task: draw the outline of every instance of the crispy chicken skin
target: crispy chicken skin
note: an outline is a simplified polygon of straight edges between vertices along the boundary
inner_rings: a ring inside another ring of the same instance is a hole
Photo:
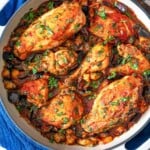
[[[141,79],[137,77],[131,76],[126,76],[121,79],[113,82],[107,86],[103,88],[97,96],[95,100],[91,110],[89,114],[87,114],[84,118],[84,122],[82,125],[83,129],[88,132],[95,133],[103,132],[113,128],[129,121],[134,115],[140,111],[138,105],[143,98],[141,97],[142,91],[142,89],[141,91],[143,85]]]
[[[47,79],[43,79],[42,78],[32,81],[28,81],[24,83],[20,89],[21,94],[26,95],[27,95],[27,101],[35,105],[36,106],[40,107],[47,101],[48,97],[48,81]]]
[[[135,35],[135,31],[134,28],[135,24],[130,18],[125,15],[120,13],[120,12],[113,8],[111,8],[107,6],[100,6],[100,4],[99,4],[95,6],[92,6],[91,4],[90,9],[91,15],[90,22],[90,26],[89,31],[95,35],[101,38],[110,42],[113,42],[115,38],[116,38],[122,41],[123,42],[127,41],[130,37]]]
[[[123,58],[124,56],[124,61],[122,61],[122,64],[116,67],[110,69],[110,72],[115,72],[120,74],[127,75],[134,73],[142,73],[146,70],[149,70],[150,68],[150,63],[145,57],[139,49],[138,49],[134,46],[130,44],[122,44],[117,47],[119,53]]]
[[[43,71],[48,72],[55,75],[65,75],[72,69],[77,65],[77,53],[75,51],[69,50],[65,48],[61,47],[58,51],[54,52],[50,51],[48,51],[44,54],[40,60],[30,63],[30,65],[28,65],[28,69],[31,70],[36,67],[37,71]]]
[[[86,23],[86,19],[84,14],[81,9],[81,7],[78,2],[70,3],[65,2],[60,6],[51,10],[43,15],[31,24],[24,32],[17,42],[18,44],[15,45],[14,50],[15,55],[21,59],[22,60],[26,59],[29,54],[33,52],[39,51],[43,51],[47,49],[51,49],[58,46],[81,29],[85,24]]]
[[[63,88],[60,93],[50,101],[49,105],[47,106],[42,107],[40,111],[39,110],[40,117],[42,120],[49,124],[59,128],[64,129],[68,128],[72,125],[78,120],[82,117],[83,111],[83,107],[82,102],[78,95],[72,90],[74,89],[68,88]]]
[[[84,80],[87,82],[89,82],[91,80],[96,80],[98,76],[97,77],[98,73],[99,73],[107,68],[109,64],[110,54],[111,52],[108,45],[99,44],[95,44],[87,54],[85,58],[79,68],[70,76],[69,75],[68,79],[65,81],[68,82],[75,80],[78,76],[78,79],[79,81]]]

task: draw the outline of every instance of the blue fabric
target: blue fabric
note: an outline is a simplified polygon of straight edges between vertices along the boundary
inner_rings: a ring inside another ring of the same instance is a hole
[[[45,150],[45,148],[40,145],[36,143],[32,140],[23,134],[16,126],[11,120],[7,114],[1,102],[0,103],[0,145],[6,148],[8,149],[6,150]],[[0,25],[5,25],[11,16],[26,0],[9,0],[9,1],[2,11],[0,11]],[[140,146],[143,142],[149,138],[150,138],[150,123],[144,130],[129,142],[126,145],[127,149],[132,150],[133,150]]]

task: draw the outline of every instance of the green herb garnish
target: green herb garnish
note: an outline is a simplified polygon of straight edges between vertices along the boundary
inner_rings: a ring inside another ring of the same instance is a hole
[[[80,24],[79,23],[74,25],[74,30],[77,31],[78,31],[79,27],[80,29]]]
[[[66,131],[64,129],[60,129],[58,132],[63,135],[65,135]]]
[[[32,74],[36,74],[38,71],[36,67],[32,68]]]
[[[131,68],[135,70],[139,69],[138,68],[138,63],[137,62],[133,63],[131,61],[130,66]]]
[[[50,88],[57,88],[58,86],[58,80],[54,77],[51,76],[49,79],[49,80],[48,84]]]
[[[124,97],[120,98],[121,103],[122,102],[125,102],[129,100],[131,98],[129,97]]]
[[[123,58],[122,62],[121,63],[121,64],[125,64],[131,61],[132,58],[129,54],[127,57]]]
[[[147,78],[150,76],[150,70],[146,70],[143,72],[143,76]]]
[[[53,1],[49,1],[48,4],[49,11],[50,10],[54,8],[54,2]]]
[[[34,20],[35,16],[34,12],[32,10],[31,8],[27,14],[25,14],[24,18],[27,22],[31,23],[30,22]]]
[[[106,19],[107,17],[105,10],[104,9],[100,11],[97,11],[97,15],[101,17],[102,19]]]
[[[20,40],[19,42],[18,40],[15,44],[15,46],[19,47],[21,44]]]
[[[114,79],[116,77],[117,73],[113,71],[114,72],[110,72],[112,73],[106,78],[109,79]]]
[[[63,123],[66,124],[70,121],[69,120],[66,116],[64,119],[63,117]]]

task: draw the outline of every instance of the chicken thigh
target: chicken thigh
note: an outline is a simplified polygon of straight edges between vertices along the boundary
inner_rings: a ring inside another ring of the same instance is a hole
[[[40,51],[44,51],[47,49],[51,49],[58,46],[77,32],[84,26],[86,22],[86,18],[84,14],[81,9],[81,7],[78,2],[70,3],[64,2],[63,4],[58,7],[51,10],[40,17],[29,26],[24,32],[21,36],[16,43],[17,43],[14,47],[14,52],[16,56],[22,60],[26,59],[30,53]]]
[[[28,81],[23,84],[20,89],[21,94],[26,95],[27,95],[27,101],[35,105],[36,106],[40,107],[44,104],[45,104],[48,99],[48,80],[43,78],[38,79],[33,81]]]
[[[72,69],[77,65],[77,53],[75,51],[69,50],[65,48],[61,47],[58,51],[54,52],[50,51],[46,51],[42,56],[43,57],[38,58],[38,57],[39,56],[35,57],[34,62],[33,62],[28,65],[28,69],[31,70],[35,69],[39,72],[44,71],[44,72],[48,72],[55,75],[65,75]]]
[[[83,129],[88,132],[93,133],[97,133],[104,132],[117,126],[121,124],[123,124],[129,121],[134,115],[140,111],[138,105],[140,104],[140,100],[144,100],[141,96],[142,92],[142,87],[143,85],[141,79],[133,76],[126,76],[121,79],[113,82],[107,86],[103,88],[97,96],[95,100],[91,110],[89,114],[88,114],[84,117],[84,121],[82,125]]]
[[[91,4],[90,9],[91,15],[90,22],[90,26],[89,31],[95,35],[101,38],[107,42],[113,42],[117,37],[117,40],[119,40],[123,42],[127,41],[128,39],[136,34],[134,27],[135,27],[135,23],[128,17],[117,10],[113,8],[111,8],[107,6],[100,6],[100,4]]]
[[[57,127],[63,129],[65,129],[69,127],[74,124],[77,120],[81,119],[83,112],[83,107],[82,102],[80,98],[71,87],[70,88],[66,88],[62,89],[60,93],[50,101],[49,105],[47,106],[42,107],[40,111],[39,112],[40,118],[45,122],[49,124]]]
[[[99,77],[99,73],[100,73],[106,69],[108,67],[110,58],[110,54],[111,52],[108,45],[99,44],[95,44],[87,54],[79,68],[71,75],[70,75],[66,81],[66,82],[70,83],[70,82],[75,80],[77,77],[79,82],[82,80],[87,81],[85,82],[90,82],[92,80],[97,80]]]
[[[119,53],[124,59],[122,60],[122,64],[116,67],[112,68],[110,68],[110,72],[115,72],[120,74],[127,75],[134,73],[140,73],[140,74],[144,72],[145,70],[149,70],[150,68],[150,63],[145,57],[139,49],[138,49],[134,46],[130,44],[122,44],[117,47]]]

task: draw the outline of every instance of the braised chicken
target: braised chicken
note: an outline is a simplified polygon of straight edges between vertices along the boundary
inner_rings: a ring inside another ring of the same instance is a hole
[[[103,132],[113,128],[121,124],[123,124],[129,121],[134,115],[140,111],[138,106],[140,102],[143,98],[141,97],[142,91],[142,87],[143,85],[141,79],[137,77],[131,76],[125,76],[125,77],[119,80],[113,82],[107,86],[103,88],[97,96],[95,100],[92,108],[89,114],[87,114],[84,118],[84,122],[82,125],[83,128],[86,132],[95,133]]]
[[[135,44],[140,50],[145,52],[150,53],[150,38],[145,37],[141,36],[140,36],[138,40],[137,40]]]
[[[79,96],[75,93],[74,89],[68,88],[63,88],[60,93],[50,101],[49,105],[41,108],[40,112],[39,110],[40,116],[40,118],[45,122],[56,127],[63,129],[69,128],[72,125],[78,120],[82,117],[83,111],[83,107],[82,102]]]
[[[45,104],[48,99],[48,80],[44,79],[45,78],[41,78],[33,81],[28,81],[23,84],[20,89],[20,93],[27,96],[27,101],[35,105],[36,106],[40,107],[44,104]]]
[[[122,64],[118,66],[113,68],[110,68],[110,72],[115,72],[120,74],[127,75],[134,73],[140,73],[140,74],[144,72],[145,70],[149,70],[150,68],[150,63],[145,57],[139,49],[138,49],[134,46],[130,44],[122,44],[118,46],[118,51],[120,55],[124,58],[121,63]]]
[[[91,14],[90,22],[90,26],[89,31],[93,34],[103,39],[106,43],[109,42],[111,43],[115,41],[115,39],[125,42],[131,37],[135,36],[136,32],[134,28],[135,27],[135,23],[128,17],[117,10],[113,8],[111,8],[107,6],[100,6],[100,4],[95,5],[90,7]]]
[[[76,52],[71,50],[67,50],[66,48],[61,47],[57,52],[47,51],[44,53],[42,57],[38,58],[35,57],[34,62],[30,63],[30,65],[28,65],[28,69],[31,70],[36,69],[37,71],[41,71],[48,72],[55,75],[65,75],[72,69],[77,65],[77,54]]]
[[[92,80],[96,80],[100,78],[101,76],[101,72],[105,70],[108,66],[109,64],[110,54],[111,52],[108,45],[98,44],[97,44],[93,46],[84,59],[82,63],[78,69],[70,76],[65,81],[69,83],[75,80],[77,77],[79,82],[82,80],[87,81],[85,82],[90,82]]]
[[[96,145],[107,144],[131,128],[149,108],[150,102],[150,59],[150,32],[147,24],[141,23],[134,12],[127,6],[123,0],[49,0],[41,2],[40,6],[29,10],[21,19],[19,23],[12,32],[9,39],[7,37],[8,43],[3,48],[3,52],[2,56],[5,61],[1,75],[4,86],[8,94],[8,101],[14,104],[21,116],[51,142],[68,145],[78,145],[91,147]]]
[[[20,38],[19,38],[14,47],[14,54],[22,60],[26,59],[29,54],[33,52],[41,51],[45,51],[47,49],[51,49],[58,46],[64,42],[67,39],[73,35],[81,29],[86,22],[86,19],[84,14],[81,9],[80,5],[76,2],[77,3],[70,3],[64,2],[62,5],[56,8],[51,10],[40,17],[29,26],[24,32]]]

